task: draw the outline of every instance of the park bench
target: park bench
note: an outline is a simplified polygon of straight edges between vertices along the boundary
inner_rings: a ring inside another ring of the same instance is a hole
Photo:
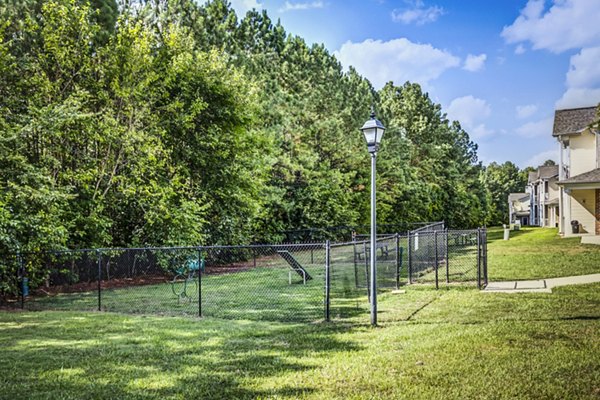
[[[290,268],[303,278],[303,282],[306,283],[307,280],[311,280],[312,277],[305,269],[293,256],[289,251],[285,250],[278,250],[277,253],[289,264]],[[290,272],[290,284],[291,282],[291,270]]]

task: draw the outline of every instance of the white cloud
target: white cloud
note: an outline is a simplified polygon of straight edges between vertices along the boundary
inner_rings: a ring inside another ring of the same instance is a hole
[[[410,7],[399,9],[394,9],[392,12],[392,21],[408,24],[414,23],[417,25],[422,25],[431,22],[435,22],[444,12],[443,8],[435,5],[426,8],[422,0],[413,0],[415,1],[405,0],[405,1]]]
[[[320,1],[305,2],[293,3],[286,1],[283,7],[282,7],[277,11],[282,12],[304,10],[322,8],[324,7],[324,2]]]
[[[264,6],[256,0],[230,0],[232,8],[236,11],[236,14],[240,17],[244,17],[248,10],[255,9],[260,9]]]
[[[384,42],[380,40],[369,39],[361,43],[346,42],[334,54],[345,67],[354,66],[358,72],[369,79],[376,88],[380,88],[389,81],[393,81],[399,84],[409,81],[425,85],[430,81],[437,78],[446,70],[460,65],[460,59],[446,51],[435,48],[428,44],[420,44],[414,43],[405,38],[401,38]]]
[[[594,106],[600,103],[600,88],[595,89],[575,88],[569,88],[557,102],[555,105],[557,109],[563,109]]]
[[[531,104],[529,105],[518,106],[516,107],[517,117],[520,119],[524,119],[529,117],[533,115],[538,109],[537,105]]]
[[[508,43],[531,42],[534,49],[546,49],[556,53],[597,44],[600,40],[600,8],[598,0],[553,0],[553,5],[544,13],[544,0],[530,0],[512,25],[504,27],[501,35]]]
[[[516,55],[520,55],[525,53],[526,52],[526,48],[521,44],[519,44],[515,49],[515,51],[514,51]]]
[[[553,123],[553,118],[547,118],[542,120],[533,122],[529,122],[521,126],[516,129],[516,133],[520,136],[527,138],[531,138],[547,136],[549,137],[552,133]]]
[[[541,165],[546,161],[550,159],[558,163],[558,150],[548,150],[537,154],[533,156],[525,162],[524,167],[530,166],[536,168]]]
[[[553,0],[552,5],[549,9],[545,9],[543,0],[530,0],[513,24],[503,29],[502,35],[508,43],[519,43],[527,41],[532,42],[532,49],[544,49],[557,53],[569,50],[576,49],[580,52],[570,57],[570,65],[566,77],[566,90],[560,99],[554,104],[558,108],[570,108],[588,106],[597,104],[600,100],[600,47],[600,6],[598,0]],[[514,52],[520,54],[519,46]]]
[[[569,70],[566,77],[566,83],[567,89],[561,98],[556,103],[557,108],[570,108],[590,106],[597,104],[600,100],[600,47],[584,48],[577,54],[571,57]]]
[[[567,74],[567,83],[568,87],[576,87],[580,88],[585,87],[600,87],[600,47],[596,47],[592,48],[585,48],[581,50],[581,52],[571,57],[569,71]]]
[[[475,72],[481,70],[483,67],[487,58],[487,54],[481,54],[477,56],[470,54],[469,54],[466,59],[464,63],[463,69],[467,70],[468,71]]]
[[[476,98],[470,95],[462,97],[455,98],[446,109],[449,120],[457,120],[469,135],[474,138],[481,138],[493,134],[494,132],[486,127],[483,121],[489,117],[491,113],[491,109],[485,100]]]

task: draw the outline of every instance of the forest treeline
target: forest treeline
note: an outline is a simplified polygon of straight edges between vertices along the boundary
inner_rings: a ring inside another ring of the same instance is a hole
[[[440,105],[434,103],[418,84],[406,82],[399,86],[391,82],[378,91],[352,68],[347,71],[323,45],[308,45],[302,38],[288,34],[280,23],[271,20],[266,11],[251,11],[239,18],[225,0],[212,0],[203,5],[191,0],[47,0],[0,0],[0,251],[118,246],[228,244],[281,240],[283,230],[369,224],[370,159],[359,130],[373,105],[387,129],[378,159],[378,221],[387,224],[441,220],[456,228],[506,222],[506,193],[523,190],[525,174],[511,163],[484,167],[477,159],[477,146],[458,122],[448,120]]]

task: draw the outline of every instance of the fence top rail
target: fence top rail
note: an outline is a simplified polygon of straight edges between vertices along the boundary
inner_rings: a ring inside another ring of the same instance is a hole
[[[376,236],[377,238],[381,238],[396,237],[394,236],[399,235],[401,236],[407,234],[404,232],[396,232],[398,233],[393,233],[377,234]],[[357,234],[356,233],[355,238],[370,238],[370,234]]]
[[[370,240],[361,240],[357,241],[339,242],[329,244],[331,245],[329,246],[333,248],[337,247],[340,247],[354,245],[370,244]],[[395,239],[397,237],[403,237],[403,236],[395,234],[390,234],[392,235],[383,236],[379,235],[376,239],[376,242],[384,241],[389,240]]]
[[[429,231],[433,228],[441,225],[442,227],[446,226],[444,221],[437,221],[435,222],[430,222],[423,226],[419,228],[410,231],[411,234],[418,233],[425,231]]]
[[[327,247],[325,242],[306,242],[308,243],[270,244],[260,244],[238,245],[182,246],[132,247],[98,248],[70,249],[45,250],[33,251],[22,251],[4,256],[23,256],[37,254],[49,254],[53,255],[83,253],[101,253],[135,251],[179,251],[183,250],[192,251],[251,249],[262,249],[266,248],[281,249],[318,249]],[[417,234],[422,235],[445,234],[449,235],[462,234],[467,234],[479,232],[486,232],[486,228],[442,230],[427,230],[433,226],[442,225],[443,227],[444,222],[440,221],[406,233],[384,234],[376,234],[377,241],[391,240],[397,237],[404,238]],[[356,234],[355,238],[365,239],[360,240],[341,242],[331,242],[330,247],[340,247],[349,245],[366,244],[370,243],[370,235]]]

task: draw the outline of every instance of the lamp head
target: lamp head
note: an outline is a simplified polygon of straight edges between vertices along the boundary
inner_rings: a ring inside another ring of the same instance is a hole
[[[385,127],[383,125],[380,121],[376,119],[374,110],[375,109],[371,108],[371,114],[370,119],[366,121],[360,130],[361,130],[365,138],[369,153],[373,154],[377,152],[382,138],[385,131]]]

